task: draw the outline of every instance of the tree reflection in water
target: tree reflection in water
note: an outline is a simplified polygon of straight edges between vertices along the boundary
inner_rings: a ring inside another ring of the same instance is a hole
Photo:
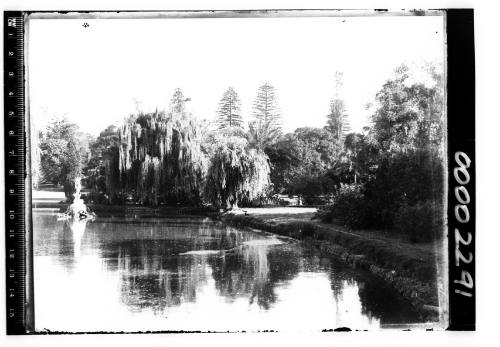
[[[65,265],[70,272],[73,268],[76,260],[82,256],[82,245],[89,220],[85,219],[76,219],[58,220],[56,213],[50,213],[42,214],[36,213],[33,217],[33,224],[35,228],[50,231],[42,237],[39,233],[35,233],[34,238],[35,245],[34,250],[35,255],[56,255],[65,257]]]
[[[72,233],[73,247],[74,252],[73,252],[75,257],[80,257],[81,253],[81,245],[83,237],[85,233],[86,226],[88,221],[87,219],[78,219],[74,219],[66,220],[65,222],[65,226],[69,227]]]
[[[375,277],[367,271],[359,269],[354,269],[338,260],[333,258],[328,258],[328,264],[324,267],[329,271],[332,291],[336,305],[337,310],[336,315],[340,316],[339,310],[344,309],[353,309],[352,304],[352,300],[345,300],[344,293],[354,291],[359,299],[359,309],[361,314],[367,317],[369,322],[377,320],[382,325],[409,323],[419,322],[420,320],[409,304],[382,280]],[[350,302],[352,307],[345,307],[345,302]]]
[[[214,227],[213,223],[205,221],[206,223],[186,225],[180,229],[178,225],[164,233],[163,238],[157,238],[157,230],[148,237],[144,237],[138,242],[126,238],[100,244],[109,246],[103,251],[107,256],[105,262],[107,267],[121,272],[121,299],[133,310],[140,310],[148,306],[156,312],[162,312],[168,307],[196,301],[198,291],[207,284],[207,278],[212,278],[220,295],[230,300],[248,296],[250,305],[256,300],[257,304],[266,309],[276,300],[274,289],[276,282],[292,278],[296,275],[298,268],[297,257],[290,251],[286,252],[280,251],[279,260],[270,268],[269,261],[277,260],[275,254],[269,254],[269,250],[274,247],[263,244],[255,245],[247,245],[243,243],[256,237],[263,239],[262,235],[242,232],[230,227]],[[194,254],[181,254],[193,250],[221,250],[215,254],[205,254],[201,252]],[[122,230],[122,234],[128,231]]]
[[[270,305],[276,301],[275,287],[278,282],[289,280],[296,276],[299,270],[299,258],[296,253],[297,251],[284,245],[277,246],[251,245],[242,245],[233,254],[227,255],[223,258],[212,258],[211,263],[213,271],[212,275],[215,280],[217,291],[229,300],[233,300],[240,297],[249,297],[249,303],[252,304],[255,300],[259,306],[265,309],[269,309]]]

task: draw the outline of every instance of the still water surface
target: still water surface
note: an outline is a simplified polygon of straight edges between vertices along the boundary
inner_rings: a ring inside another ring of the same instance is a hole
[[[416,323],[420,321],[411,306],[383,283],[365,271],[352,269],[329,257],[323,256],[292,240],[253,230],[240,230],[206,218],[149,218],[99,217],[93,222],[78,222],[58,221],[53,210],[35,210],[34,217],[35,322],[37,330],[66,331],[157,331],[178,330],[201,331],[248,331],[267,330],[290,331],[318,331],[343,327],[354,329],[375,329],[393,324]]]

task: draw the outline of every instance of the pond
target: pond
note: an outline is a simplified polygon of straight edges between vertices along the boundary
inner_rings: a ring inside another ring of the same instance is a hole
[[[58,221],[54,210],[34,210],[33,216],[34,230],[35,321],[37,330],[79,332],[102,331],[259,331],[267,330],[284,331],[318,331],[343,327],[362,330],[398,326],[402,324],[419,323],[419,319],[410,304],[384,283],[366,271],[350,268],[334,258],[320,254],[297,241],[250,229],[240,230],[206,218],[196,217],[151,218],[99,217],[95,221],[79,222]]]

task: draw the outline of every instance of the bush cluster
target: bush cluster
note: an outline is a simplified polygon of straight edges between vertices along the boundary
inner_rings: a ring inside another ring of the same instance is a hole
[[[110,202],[108,197],[103,193],[99,192],[92,191],[83,195],[82,194],[82,198],[86,204],[109,204]]]
[[[323,207],[319,210],[318,215],[323,221],[328,222],[339,221],[350,228],[355,229],[365,227],[368,219],[367,212],[369,211],[366,207],[366,200],[362,192],[362,186],[354,184],[341,184],[339,189],[335,196],[332,204]]]
[[[394,223],[395,229],[408,236],[409,240],[412,242],[425,242],[432,241],[441,236],[441,231],[443,227],[443,223],[442,204],[429,200],[418,203],[412,206],[402,206],[397,213]]]
[[[432,153],[424,151],[416,151],[403,154],[388,156],[381,159],[371,180],[363,184],[341,184],[334,198],[334,202],[319,211],[318,216],[325,222],[338,222],[352,229],[368,228],[373,229],[384,229],[403,234],[412,242],[425,242],[430,241],[440,234],[443,224],[443,207],[440,201],[442,194],[442,168],[440,159]]]

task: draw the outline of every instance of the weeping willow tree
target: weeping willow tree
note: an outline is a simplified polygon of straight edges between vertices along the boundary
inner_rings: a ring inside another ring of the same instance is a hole
[[[206,168],[206,160],[201,148],[202,130],[194,118],[185,109],[186,100],[178,88],[171,101],[170,110],[166,113],[157,111],[153,113],[141,114],[129,117],[119,129],[118,136],[118,149],[115,157],[108,158],[107,183],[111,198],[125,194],[133,194],[135,200],[143,204],[154,205],[165,203],[196,204],[200,202]]]
[[[207,174],[205,193],[206,198],[218,208],[231,209],[237,208],[239,203],[245,201],[253,201],[264,197],[268,191],[271,183],[269,177],[270,173],[270,169],[267,156],[260,150],[249,148],[246,139],[238,136],[230,136],[225,136],[219,137],[211,156]]]

